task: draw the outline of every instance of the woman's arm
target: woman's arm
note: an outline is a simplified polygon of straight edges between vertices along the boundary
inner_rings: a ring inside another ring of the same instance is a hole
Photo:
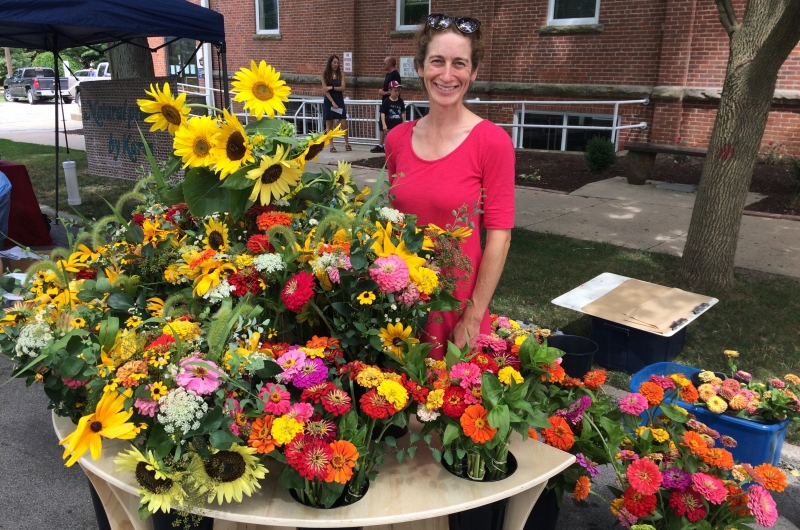
[[[471,346],[480,332],[480,324],[491,300],[502,273],[510,245],[511,229],[487,229],[485,248],[481,262],[478,267],[478,275],[471,299],[472,303],[465,308],[461,318],[454,328],[451,339],[457,347],[463,348],[466,343],[467,335]]]
[[[340,76],[341,82],[339,87],[335,87],[334,90],[341,92],[345,91],[346,85],[345,77],[343,74]]]
[[[329,85],[327,85],[324,76],[322,76],[322,83],[323,97],[327,98],[332,104],[336,109],[336,105],[330,93],[330,89],[334,88]]]

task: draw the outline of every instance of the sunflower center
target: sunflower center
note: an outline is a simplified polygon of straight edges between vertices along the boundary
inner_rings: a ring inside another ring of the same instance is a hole
[[[102,431],[103,427],[102,423],[98,421],[95,421],[91,423],[90,428],[92,431],[96,433]]]
[[[246,468],[246,464],[243,457],[238,453],[230,451],[220,451],[213,455],[211,461],[205,467],[209,476],[222,482],[233,482],[240,478],[245,474]]]
[[[243,135],[238,131],[236,131],[229,136],[226,146],[227,158],[233,161],[243,159],[246,153],[246,144]]]
[[[196,156],[200,157],[204,157],[208,155],[210,148],[208,141],[204,138],[197,138],[193,145],[193,151]]]
[[[210,247],[215,250],[219,250],[224,244],[224,237],[220,232],[215,230],[210,233],[208,237]]]
[[[262,80],[253,85],[252,92],[256,98],[262,101],[267,101],[273,97],[273,92],[269,86],[265,83]]]
[[[261,180],[262,184],[271,184],[279,180],[281,176],[282,172],[282,167],[279,165],[273,165],[266,169],[262,175]]]
[[[403,340],[402,338],[398,337],[397,337],[392,340],[393,345],[398,347],[402,345],[404,341]]]
[[[160,479],[155,479],[155,471],[151,469],[148,469],[148,464],[145,462],[139,462],[136,467],[135,474],[136,479],[139,485],[143,487],[152,493],[161,494],[168,492],[171,488],[173,484],[172,480],[168,478]]]
[[[484,429],[485,425],[483,418],[479,417],[474,420],[474,426],[478,429]]]
[[[310,160],[315,158],[324,148],[324,145],[320,143],[321,144],[314,144],[309,147],[306,156],[306,160]]]
[[[180,112],[174,106],[170,105],[162,105],[161,112],[162,116],[171,124],[176,126],[180,126],[182,121]]]

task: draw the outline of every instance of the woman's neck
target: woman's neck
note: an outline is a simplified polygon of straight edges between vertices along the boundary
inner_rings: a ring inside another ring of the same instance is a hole
[[[468,121],[469,115],[472,113],[462,104],[446,107],[432,106],[425,118],[427,122],[427,126],[435,131],[457,128]]]

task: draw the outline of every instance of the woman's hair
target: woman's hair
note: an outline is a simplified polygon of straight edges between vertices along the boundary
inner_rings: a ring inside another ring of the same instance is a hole
[[[414,40],[416,48],[414,63],[416,68],[421,69],[424,67],[424,61],[427,54],[428,46],[434,36],[441,33],[450,32],[466,37],[470,41],[471,49],[471,61],[473,70],[477,68],[482,61],[484,53],[484,44],[482,40],[482,33],[480,27],[474,32],[469,34],[463,33],[457,29],[455,22],[443,30],[434,30],[426,20],[416,32]]]
[[[334,73],[332,66],[332,61],[335,59],[339,60],[339,65],[336,72],[335,72],[338,78],[341,79],[341,70],[342,66],[341,61],[337,55],[333,54],[328,58],[325,69],[323,75],[323,79],[326,84],[329,85],[333,79]]]

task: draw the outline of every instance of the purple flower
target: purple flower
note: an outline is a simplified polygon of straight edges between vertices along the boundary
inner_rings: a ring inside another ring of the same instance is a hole
[[[300,369],[306,361],[306,353],[296,349],[291,349],[282,355],[277,360],[277,362],[284,371],[276,376],[280,382],[291,382],[295,376],[299,373]]]
[[[577,400],[566,410],[561,409],[556,412],[556,415],[564,418],[573,425],[577,425],[581,421],[583,413],[592,403],[592,399],[588,396],[583,396]]]
[[[662,485],[669,489],[676,489],[683,491],[691,484],[691,474],[684,470],[674,467],[670,467],[663,472],[663,478]]]
[[[222,383],[220,379],[222,373],[215,363],[200,358],[201,354],[197,353],[189,357],[183,359],[179,362],[180,367],[175,379],[178,385],[199,395],[207,395],[212,393],[217,390]]]
[[[648,403],[646,398],[642,395],[638,393],[629,393],[619,401],[619,408],[625,413],[633,415],[638,415],[648,408]]]
[[[591,478],[594,478],[600,474],[599,468],[589,459],[585,457],[581,452],[576,455],[576,460],[578,464],[589,472]]]
[[[292,383],[295,387],[303,389],[316,385],[325,381],[328,374],[327,368],[322,360],[318,358],[307,358],[304,363],[300,366],[298,373],[292,378]]]

